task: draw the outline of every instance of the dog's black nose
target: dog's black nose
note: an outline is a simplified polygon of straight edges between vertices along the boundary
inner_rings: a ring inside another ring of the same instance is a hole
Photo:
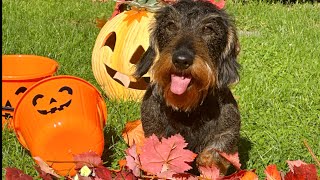
[[[187,51],[176,51],[178,52],[174,52],[172,57],[172,61],[175,67],[181,69],[186,69],[193,64],[194,57],[194,53]]]

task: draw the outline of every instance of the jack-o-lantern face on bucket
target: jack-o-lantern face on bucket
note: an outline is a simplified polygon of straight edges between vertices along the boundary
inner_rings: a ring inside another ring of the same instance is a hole
[[[18,139],[23,146],[28,149],[33,157],[41,157],[45,162],[52,161],[61,161],[65,162],[73,160],[73,155],[91,151],[93,151],[102,156],[104,144],[104,139],[103,128],[105,124],[107,112],[105,103],[101,95],[94,86],[83,80],[72,76],[54,76],[40,81],[28,89],[23,95],[16,107],[13,120],[14,129]],[[75,174],[74,167],[74,163],[57,163],[51,166],[59,175]]]
[[[58,67],[58,63],[51,59],[45,57],[32,55],[2,55],[2,111],[2,128],[7,127],[12,130],[13,126],[14,112],[16,108],[18,102],[31,86],[43,79],[53,76],[56,71]]]
[[[135,66],[149,46],[149,34],[148,29],[150,21],[153,19],[153,13],[143,10],[133,9],[131,10],[122,12],[107,22],[101,30],[98,36],[93,50],[92,63],[93,72],[97,81],[109,98],[115,99],[134,100],[141,100],[143,95],[150,80],[149,74],[146,74],[145,76],[138,80],[132,76],[135,70]]]
[[[61,111],[68,107],[71,103],[72,99],[71,100],[72,96],[71,96],[73,92],[72,88],[71,88],[67,86],[64,86],[59,89],[56,97],[50,97],[50,100],[47,105],[51,108],[47,110],[41,109],[36,110],[41,114],[46,115],[49,113],[54,113],[57,111]],[[36,107],[38,103],[39,100],[40,102],[42,98],[43,99],[45,95],[41,94],[38,94],[33,98],[32,103],[34,107]],[[69,99],[65,102],[60,102],[60,100],[59,98],[63,95],[60,95],[60,93],[64,93],[65,91],[69,96],[70,94],[70,99]],[[54,105],[51,107],[49,106]]]
[[[6,102],[4,106],[2,106],[2,117],[6,118],[4,119],[9,119],[13,117],[12,115],[13,115],[14,108],[11,103],[10,100],[6,100]],[[21,97],[20,96],[28,89],[26,87],[22,86],[23,87],[19,87],[15,92],[14,95],[15,95],[17,99]]]

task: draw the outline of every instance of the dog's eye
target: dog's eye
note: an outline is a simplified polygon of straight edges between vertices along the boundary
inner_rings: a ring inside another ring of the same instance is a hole
[[[203,27],[202,30],[205,35],[209,35],[213,33],[214,31],[213,27],[209,25],[207,25]]]
[[[173,22],[169,22],[166,27],[167,30],[171,32],[173,32],[177,30],[177,27],[175,23]]]

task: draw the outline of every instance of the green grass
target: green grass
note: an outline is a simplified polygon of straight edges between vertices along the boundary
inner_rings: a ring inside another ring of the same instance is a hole
[[[279,4],[252,4],[245,5],[235,4],[229,6],[229,11],[233,12],[238,25],[242,50],[239,61],[242,66],[241,81],[235,89],[235,94],[240,96],[239,101],[242,118],[242,137],[246,138],[252,143],[248,156],[247,168],[257,168],[259,174],[262,174],[264,167],[270,164],[277,164],[280,170],[288,170],[286,160],[295,160],[300,159],[310,163],[314,163],[302,140],[307,140],[316,155],[320,157],[320,87],[319,83],[320,71],[320,4],[313,6],[309,4],[286,6]]]
[[[288,5],[265,3],[233,3],[228,0],[227,11],[234,15],[239,32],[241,50],[239,61],[242,66],[240,83],[233,90],[234,94],[239,97],[238,101],[242,117],[240,152],[242,163],[246,169],[256,169],[260,177],[264,177],[263,171],[268,164],[277,164],[279,170],[288,171],[286,160],[295,160],[300,159],[309,163],[315,163],[303,143],[306,139],[316,155],[320,156],[320,55],[320,4],[298,4]],[[2,5],[2,54],[34,54],[51,58],[57,60],[60,66],[57,74],[63,74],[77,76],[86,80],[99,88],[91,69],[91,54],[99,29],[95,27],[95,18],[103,16],[108,17],[112,11],[114,3],[101,3],[88,0],[71,0],[67,1],[59,0],[40,1],[36,0],[3,0]],[[106,98],[108,110],[108,118],[105,130],[106,146],[103,158],[107,166],[116,168],[118,160],[123,158],[126,146],[120,135],[126,121],[139,119],[139,104],[134,102],[123,102],[111,101]],[[33,168],[34,162],[26,150],[22,148],[12,132],[3,129],[2,134],[2,167],[16,167],[35,177],[37,174]],[[2,169],[2,178],[6,172]]]

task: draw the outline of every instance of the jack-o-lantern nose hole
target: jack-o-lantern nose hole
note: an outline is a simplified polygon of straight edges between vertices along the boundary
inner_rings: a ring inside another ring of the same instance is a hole
[[[137,64],[140,59],[145,52],[144,48],[140,45],[136,50],[132,56],[130,60],[130,63],[135,64]]]
[[[116,34],[117,33],[113,32],[109,34],[110,35],[106,37],[104,45],[110,47],[113,52],[115,47],[116,41]]]
[[[11,103],[8,101],[7,101],[5,105],[7,107],[12,107]]]
[[[53,98],[50,99],[50,104],[52,104],[54,102],[58,102]]]

